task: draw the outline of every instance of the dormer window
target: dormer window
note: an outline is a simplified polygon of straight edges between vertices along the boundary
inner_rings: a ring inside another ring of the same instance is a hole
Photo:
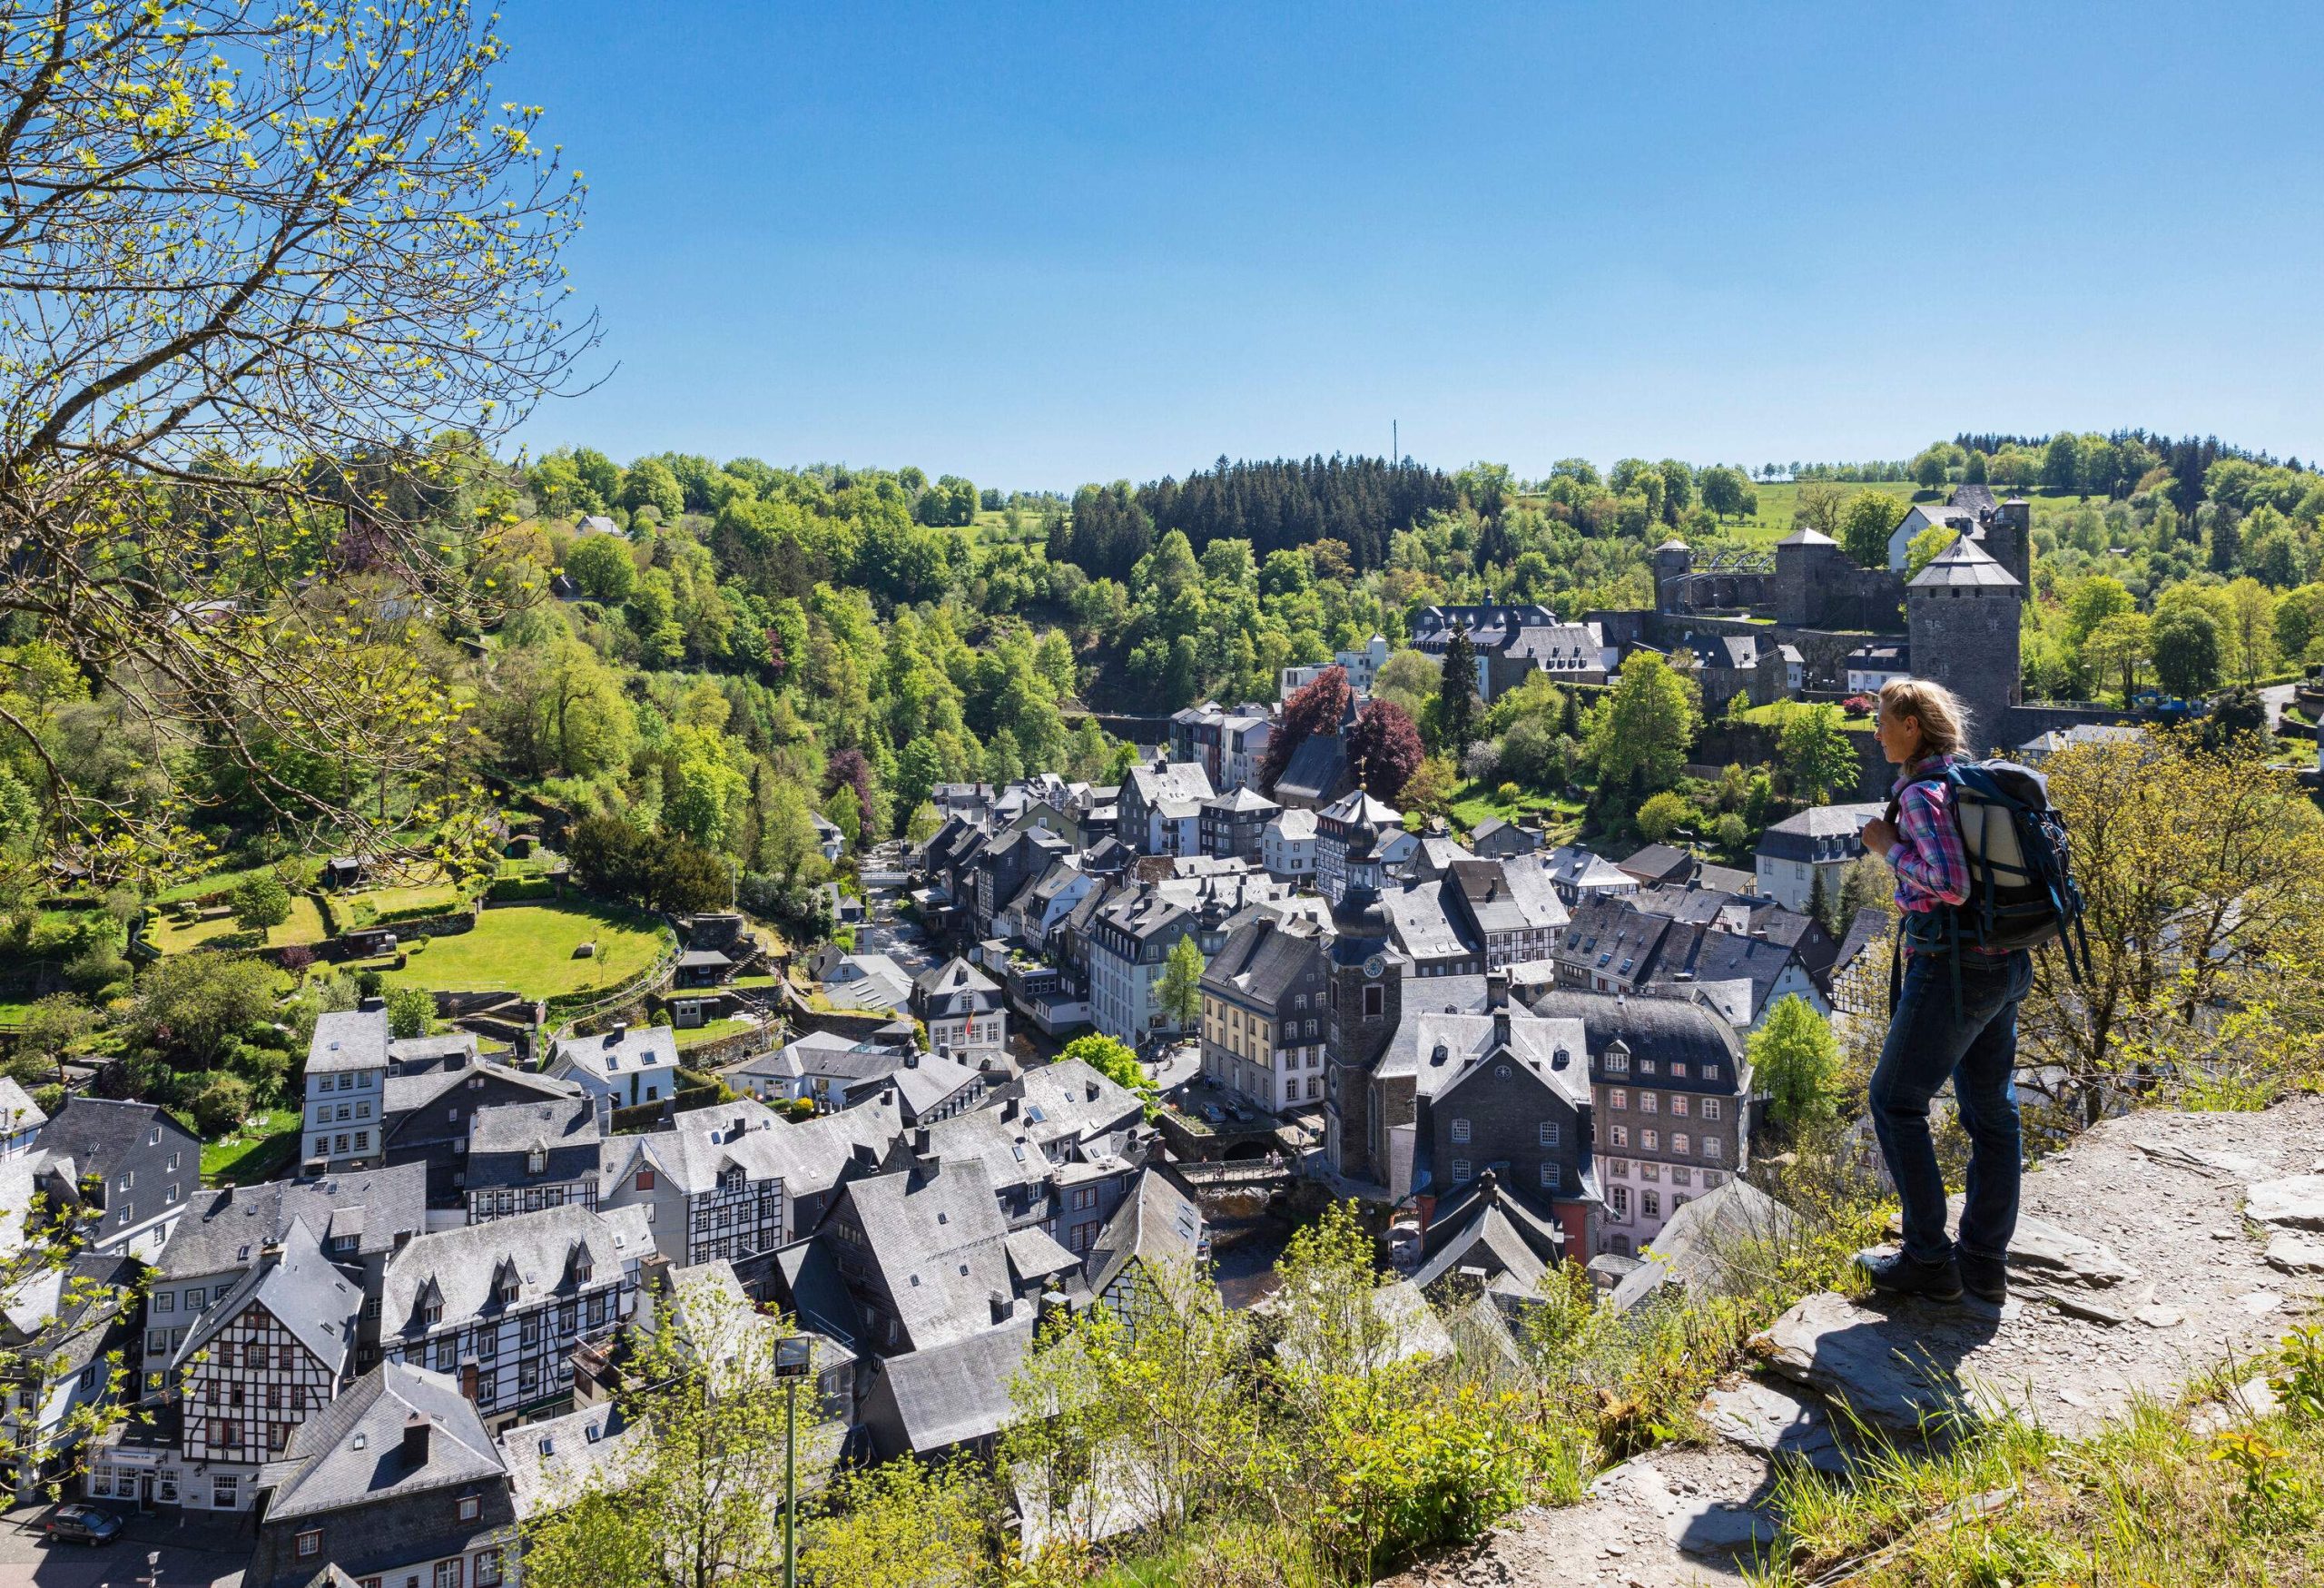
[[[441,1301],[432,1301],[423,1306],[420,1316],[424,1324],[432,1327],[442,1323],[443,1308]]]
[[[526,1162],[527,1173],[533,1175],[539,1175],[546,1172],[547,1157],[546,1149],[537,1146],[528,1151]]]

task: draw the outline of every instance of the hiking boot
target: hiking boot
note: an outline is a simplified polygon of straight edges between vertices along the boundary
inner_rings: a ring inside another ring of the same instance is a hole
[[[1891,1252],[1863,1251],[1855,1259],[1877,1291],[1891,1295],[1925,1297],[1936,1301],[1957,1301],[1964,1294],[1959,1268],[1951,1258],[1940,1263],[1925,1263],[1899,1250]]]
[[[1997,1258],[1960,1249],[1956,1253],[1956,1266],[1962,1284],[1967,1292],[1982,1300],[1997,1305],[2006,1302],[2008,1292],[2005,1258]]]

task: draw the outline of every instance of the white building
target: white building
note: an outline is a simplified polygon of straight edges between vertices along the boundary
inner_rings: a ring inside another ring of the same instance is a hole
[[[1866,853],[1858,837],[1862,826],[1885,810],[1880,803],[1855,803],[1814,807],[1772,825],[1765,831],[1755,853],[1758,891],[1791,911],[1806,912],[1817,881],[1820,875],[1827,896],[1836,898],[1847,867]]]
[[[606,1097],[615,1109],[660,1102],[675,1093],[678,1060],[674,1030],[662,1026],[632,1027],[618,1022],[600,1036],[558,1038],[547,1072],[553,1078],[571,1080],[591,1097]]]
[[[379,1167],[384,1147],[381,1132],[386,1079],[389,1066],[389,1030],[384,1007],[367,1000],[371,1006],[350,1011],[326,1012],[318,1018],[306,1062],[302,1162],[331,1172]]]
[[[1283,810],[1263,831],[1262,857],[1265,869],[1278,881],[1305,882],[1314,879],[1316,857],[1316,823],[1315,811],[1304,809]]]

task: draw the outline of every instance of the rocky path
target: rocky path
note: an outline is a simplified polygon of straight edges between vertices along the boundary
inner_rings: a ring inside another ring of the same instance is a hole
[[[1777,1463],[1802,1461],[1844,1475],[1846,1419],[1833,1415],[1835,1403],[1889,1436],[1940,1437],[1961,1418],[2006,1406],[2067,1437],[2086,1435],[2142,1396],[2175,1399],[2189,1383],[2218,1371],[2240,1383],[2293,1321],[2324,1297],[2324,1099],[2299,1099],[2260,1114],[2148,1112],[2105,1122],[2027,1175],[2006,1305],[1859,1302],[1830,1292],[1806,1297],[1754,1342],[1758,1371],[1723,1384],[1701,1406],[1707,1444],[1658,1451],[1603,1475],[1580,1506],[1524,1512],[1476,1547],[1407,1573],[1402,1586],[1508,1584],[1514,1588],[1682,1588],[1741,1583],[1740,1563],[1776,1534],[1770,1498]]]

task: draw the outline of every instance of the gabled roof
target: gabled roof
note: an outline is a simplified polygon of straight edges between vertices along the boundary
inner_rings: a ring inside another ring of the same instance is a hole
[[[1068,1059],[1029,1070],[1016,1086],[1020,1101],[1019,1119],[1029,1136],[1046,1149],[1067,1140],[1085,1140],[1137,1124],[1143,1119],[1143,1106],[1136,1096],[1079,1059]]]
[[[915,1351],[991,1327],[990,1297],[1014,1297],[1005,1241],[1007,1230],[981,1160],[966,1159],[941,1162],[931,1174],[915,1167],[851,1181],[843,1195],[864,1235],[863,1258],[881,1277],[882,1287]]]
[[[1722,1063],[1731,1067],[1721,1085],[1730,1086],[1740,1074],[1743,1047],[1731,1028],[1709,1012],[1683,1000],[1660,996],[1620,995],[1558,988],[1534,1001],[1534,1011],[1545,1017],[1579,1020],[1584,1027],[1590,1052],[1595,1056],[1618,1039],[1636,1056],[1659,1061],[1666,1077],[1671,1061],[1689,1062],[1691,1075],[1699,1077],[1704,1063]]]
[[[1206,965],[1202,980],[1206,990],[1251,1004],[1270,1008],[1279,1004],[1306,973],[1321,970],[1323,930],[1311,921],[1285,921],[1262,906],[1241,920]]]
[[[207,1349],[212,1339],[253,1304],[263,1307],[335,1375],[342,1371],[353,1346],[357,1317],[363,1301],[362,1291],[325,1258],[317,1237],[303,1219],[293,1219],[281,1240],[279,1259],[260,1261],[234,1285],[224,1299],[205,1309],[171,1360],[182,1368]]]
[[[1132,1189],[1092,1246],[1088,1263],[1090,1292],[1100,1296],[1134,1260],[1149,1265],[1194,1265],[1202,1252],[1204,1221],[1199,1206],[1163,1170],[1150,1167],[1142,1170]]]
[[[1338,735],[1315,734],[1305,739],[1295,749],[1271,792],[1279,800],[1294,797],[1317,802],[1332,799],[1347,786],[1351,775],[1344,741]]]
[[[405,1117],[427,1109],[447,1094],[463,1088],[471,1080],[489,1080],[547,1098],[561,1098],[578,1095],[577,1084],[556,1075],[517,1070],[490,1060],[463,1068],[434,1070],[409,1075],[389,1074],[385,1083],[384,1111],[391,1119]]]
[[[1744,1262],[1745,1272],[1737,1272],[1738,1262],[1754,1256],[1753,1248],[1786,1239],[1798,1219],[1787,1208],[1745,1180],[1731,1176],[1719,1186],[1678,1208],[1653,1239],[1646,1264],[1623,1278],[1611,1295],[1615,1310],[1626,1310],[1654,1295],[1667,1284],[1679,1286],[1696,1298],[1727,1293],[1731,1285],[1748,1284],[1748,1271],[1756,1271],[1757,1263]]]
[[[1276,812],[1282,808],[1275,802],[1265,797],[1248,785],[1242,785],[1226,794],[1215,795],[1199,803],[1204,809],[1231,814],[1242,814]]]
[[[267,1514],[271,1523],[316,1515],[400,1495],[499,1480],[505,1475],[498,1451],[455,1380],[448,1376],[389,1361],[372,1370],[293,1430],[282,1459],[268,1464],[261,1484],[274,1490]],[[430,1425],[427,1461],[416,1467],[403,1460],[404,1427],[416,1417]]]
[[[1510,1059],[1541,1079],[1549,1090],[1576,1110],[1590,1105],[1590,1068],[1584,1027],[1571,1018],[1547,1018],[1512,1009],[1504,1038],[1493,1013],[1446,1013],[1435,1011],[1407,1011],[1374,1071],[1376,1077],[1413,1076],[1420,1096],[1445,1097],[1495,1061]]]
[[[678,1061],[674,1029],[668,1026],[641,1025],[595,1036],[561,1039],[556,1043],[555,1069],[583,1070],[604,1080],[655,1069],[675,1069]]]
[[[980,1071],[967,1064],[943,1056],[914,1054],[892,1073],[891,1080],[908,1118],[917,1119],[942,1105],[981,1080]]]
[[[1038,1226],[1009,1231],[1003,1240],[1009,1271],[1018,1287],[1029,1285],[1034,1281],[1078,1271],[1082,1262]]]
[[[0,1076],[0,1135],[12,1134],[29,1129],[36,1130],[47,1121],[48,1115],[39,1108],[14,1078]]]
[[[385,1069],[389,1060],[389,1028],[384,1008],[367,1011],[327,1011],[318,1017],[304,1068],[309,1074],[369,1069]]]
[[[1422,1265],[1412,1276],[1412,1283],[1423,1290],[1456,1268],[1482,1268],[1488,1278],[1505,1275],[1520,1293],[1532,1296],[1543,1273],[1563,1260],[1565,1246],[1562,1228],[1535,1215],[1503,1189],[1490,1169],[1475,1180],[1456,1188],[1436,1204],[1431,1217]]]
[[[1661,882],[1683,879],[1692,873],[1697,864],[1695,857],[1687,852],[1667,843],[1649,843],[1616,863],[1620,870],[1642,882]]]
[[[1149,808],[1168,801],[1190,801],[1197,804],[1211,797],[1215,792],[1206,768],[1198,761],[1176,762],[1160,761],[1132,765],[1122,790],[1126,796],[1134,788],[1139,800]]]
[[[586,1207],[567,1205],[433,1232],[415,1238],[388,1259],[382,1289],[381,1327],[390,1336],[415,1327],[417,1300],[431,1285],[440,1297],[445,1324],[478,1317],[500,1305],[492,1294],[496,1276],[511,1265],[521,1284],[520,1303],[571,1288],[570,1267],[577,1253],[587,1254],[595,1284],[621,1274],[625,1255],[607,1223]]]
[[[383,1169],[193,1192],[155,1263],[160,1274],[175,1280],[251,1267],[267,1244],[285,1238],[294,1221],[302,1220],[325,1245],[349,1233],[358,1237],[357,1253],[366,1257],[393,1250],[399,1237],[416,1236],[426,1229],[426,1165],[415,1162]]]
[[[645,1453],[645,1425],[625,1418],[615,1403],[602,1402],[560,1415],[514,1425],[504,1431],[497,1441],[498,1455],[509,1476],[516,1512],[520,1521],[561,1508],[582,1495],[601,1488],[621,1488]]]
[[[931,1455],[993,1435],[1014,1413],[1010,1385],[1031,1346],[1036,1323],[1026,1308],[1020,1316],[956,1339],[882,1360],[881,1379],[872,1393],[891,1398],[909,1449]]]
[[[597,1142],[600,1133],[595,1102],[585,1096],[487,1106],[476,1110],[470,1119],[469,1149],[471,1154],[528,1150],[536,1145],[553,1147]]]
[[[1294,842],[1313,841],[1316,834],[1315,811],[1303,807],[1283,810],[1268,824],[1280,841]]]

